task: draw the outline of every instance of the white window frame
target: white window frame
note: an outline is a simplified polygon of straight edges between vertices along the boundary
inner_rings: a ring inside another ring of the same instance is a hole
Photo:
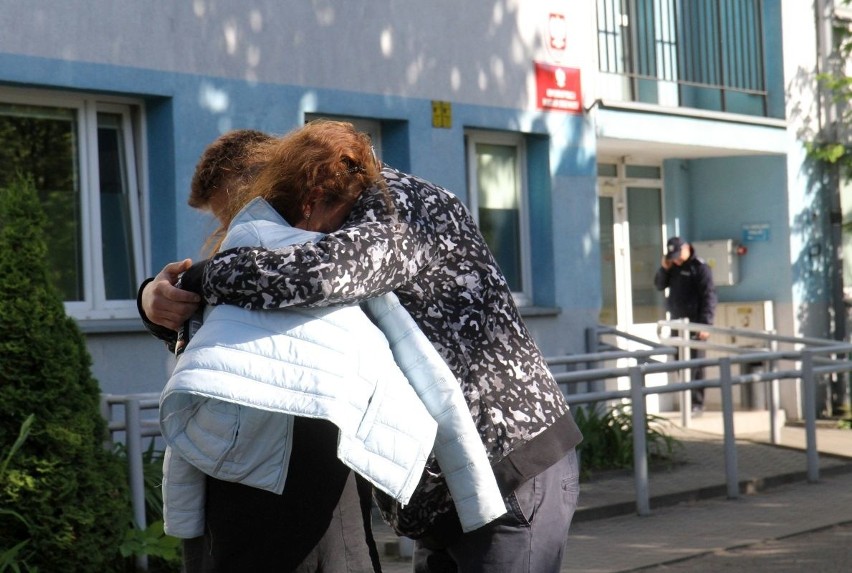
[[[469,196],[468,194],[468,206],[475,221],[479,224],[478,210],[479,196],[476,147],[479,143],[516,147],[516,168],[515,179],[517,183],[520,245],[518,245],[520,258],[522,290],[511,292],[518,306],[529,306],[533,305],[532,274],[527,176],[526,143],[522,133],[476,130],[465,130],[466,139],[467,169]]]
[[[78,320],[126,319],[138,317],[135,299],[107,300],[105,293],[105,279],[101,246],[100,184],[97,145],[99,111],[121,116],[129,201],[130,229],[133,253],[133,269],[138,283],[146,276],[148,249],[143,223],[147,201],[147,190],[143,167],[146,163],[144,153],[144,109],[142,100],[98,95],[11,88],[2,87],[0,91],[0,102],[19,105],[57,107],[75,110],[79,143],[77,162],[79,166],[82,259],[83,301],[64,301],[66,313]]]

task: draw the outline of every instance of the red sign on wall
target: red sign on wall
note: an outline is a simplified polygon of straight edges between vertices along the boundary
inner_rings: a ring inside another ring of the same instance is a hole
[[[560,110],[573,113],[582,113],[582,105],[580,69],[535,62],[535,67],[537,90],[537,104],[539,109],[547,109]]]

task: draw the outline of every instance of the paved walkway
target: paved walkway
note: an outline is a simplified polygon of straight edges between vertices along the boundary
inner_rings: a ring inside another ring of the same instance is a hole
[[[852,430],[838,430],[821,425],[817,432],[821,479],[816,483],[807,483],[804,428],[783,427],[780,446],[768,444],[768,433],[746,435],[737,441],[738,472],[742,495],[734,500],[727,499],[722,435],[672,426],[667,431],[683,444],[678,464],[668,469],[652,469],[649,481],[652,515],[643,518],[636,515],[632,472],[596,476],[581,485],[580,502],[570,534],[565,562],[560,572],[611,573],[632,571],[672,563],[680,563],[696,557],[778,540],[780,544],[794,536],[852,522]],[[411,559],[395,557],[400,546],[392,532],[377,519],[375,524],[377,540],[387,551],[383,557],[383,570],[387,573],[411,572]],[[825,567],[815,565],[807,570],[825,572],[835,571],[827,562]],[[754,562],[747,568],[738,569],[727,564],[724,571],[753,571]]]

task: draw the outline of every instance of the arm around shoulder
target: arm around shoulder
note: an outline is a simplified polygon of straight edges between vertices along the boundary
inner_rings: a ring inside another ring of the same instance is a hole
[[[273,249],[242,247],[222,251],[210,260],[204,270],[204,297],[209,305],[233,304],[252,309],[272,309],[292,306],[313,307],[357,303],[392,291],[409,281],[429,262],[431,254],[423,234],[393,213],[377,216],[365,205],[356,205],[348,224],[316,241]]]

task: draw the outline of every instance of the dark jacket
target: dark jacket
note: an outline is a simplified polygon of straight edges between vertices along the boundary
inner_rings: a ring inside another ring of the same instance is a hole
[[[667,270],[661,266],[657,271],[654,280],[655,287],[659,290],[669,289],[667,304],[672,319],[688,318],[690,322],[713,325],[717,298],[713,281],[711,268],[701,259],[696,256],[694,249],[690,245],[690,256],[681,266],[673,265]]]
[[[466,207],[455,195],[427,181],[385,167],[383,174],[394,208],[389,210],[378,190],[365,191],[341,229],[314,243],[279,249],[240,248],[220,253],[204,267],[203,296],[208,304],[234,304],[255,309],[294,306],[322,306],[360,301],[393,291],[450,367],[461,387],[504,496],[563,457],[583,438],[541,353],[522,320],[505,279]],[[434,465],[407,507],[412,522],[429,521],[452,510],[452,503],[438,467]]]

